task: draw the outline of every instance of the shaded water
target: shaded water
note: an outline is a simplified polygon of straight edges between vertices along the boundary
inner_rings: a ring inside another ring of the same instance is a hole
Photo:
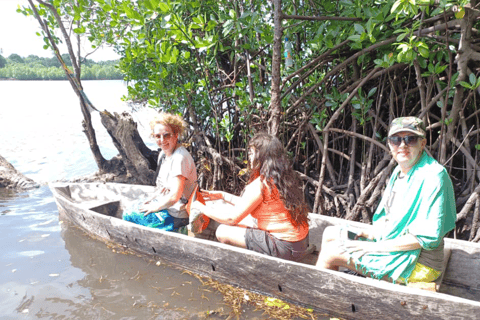
[[[116,253],[102,242],[92,239],[75,227],[59,221],[58,212],[51,193],[46,183],[53,180],[68,179],[92,173],[97,170],[81,126],[81,112],[75,95],[66,81],[52,82],[0,81],[0,153],[22,173],[42,184],[40,188],[21,193],[15,193],[0,189],[0,319],[201,319],[206,313],[223,308],[224,312],[215,318],[225,318],[230,310],[223,304],[221,295],[203,286],[196,277],[165,265],[158,266],[147,259],[133,255]],[[128,108],[119,98],[126,93],[126,86],[120,81],[92,81],[84,83],[86,93],[97,108],[120,112]],[[106,159],[116,154],[109,137],[100,124],[98,114],[93,113],[93,119],[101,149]],[[148,137],[148,123],[153,111],[146,109],[134,115],[139,125],[140,134],[151,146],[155,145]],[[242,318],[263,318],[260,312],[246,310]]]

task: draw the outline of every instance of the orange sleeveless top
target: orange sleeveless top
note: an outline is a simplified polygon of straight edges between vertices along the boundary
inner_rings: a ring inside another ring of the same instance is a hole
[[[255,208],[250,214],[257,220],[258,228],[270,233],[278,239],[291,242],[296,242],[304,239],[308,234],[309,230],[308,223],[299,224],[296,228],[293,224],[293,220],[289,212],[285,207],[276,187],[270,188],[264,185],[262,192],[263,200],[260,205]]]

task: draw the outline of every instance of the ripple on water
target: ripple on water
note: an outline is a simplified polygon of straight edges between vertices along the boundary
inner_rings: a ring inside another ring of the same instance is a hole
[[[32,257],[40,255],[45,253],[44,251],[38,250],[34,250],[30,251],[26,251],[20,252],[18,254],[19,256]]]

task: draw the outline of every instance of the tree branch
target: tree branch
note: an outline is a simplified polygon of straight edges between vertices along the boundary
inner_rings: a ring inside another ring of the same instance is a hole
[[[320,21],[365,21],[361,18],[339,17],[331,16],[310,16],[290,15],[282,14],[282,19],[295,20],[299,20]]]

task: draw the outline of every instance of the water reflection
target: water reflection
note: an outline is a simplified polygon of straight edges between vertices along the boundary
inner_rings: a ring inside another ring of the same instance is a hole
[[[9,189],[1,188],[0,189],[0,208],[5,207],[6,207],[6,201],[14,199],[18,197],[22,197],[22,193],[19,194],[19,193]],[[23,193],[23,197],[27,197],[28,195],[25,193]]]
[[[43,186],[28,193],[17,195],[9,193],[10,200],[1,200],[0,205],[10,209],[0,219],[2,250],[0,269],[0,314],[12,318],[87,319],[148,319],[152,318],[173,319],[195,319],[213,310],[224,307],[221,295],[203,287],[198,279],[181,271],[164,265],[160,266],[136,255],[116,253],[102,242],[91,238],[75,227],[58,221],[58,211],[47,186]]]
[[[163,265],[158,266],[154,263],[134,255],[117,253],[101,242],[91,239],[80,230],[68,224],[62,230],[62,237],[65,242],[65,248],[69,252],[71,265],[85,273],[81,279],[69,284],[71,288],[82,292],[79,301],[72,300],[68,304],[76,304],[75,309],[80,309],[83,316],[94,317],[105,316],[111,319],[116,318],[123,319],[131,317],[148,319],[160,313],[162,317],[189,318],[200,313],[215,309],[222,305],[222,297],[216,293],[207,293],[198,280],[189,275]],[[50,302],[63,305],[64,301],[57,299]]]

